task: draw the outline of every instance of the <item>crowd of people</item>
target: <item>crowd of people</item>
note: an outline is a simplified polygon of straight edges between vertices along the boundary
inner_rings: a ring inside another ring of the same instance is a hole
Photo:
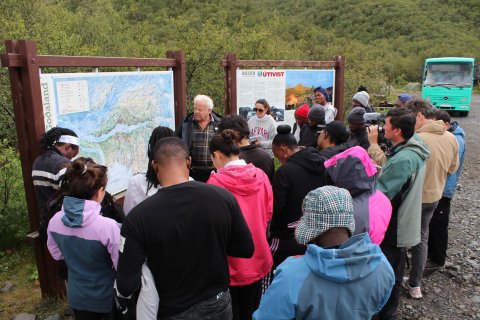
[[[295,125],[277,124],[269,114],[270,106],[264,98],[255,102],[256,116],[247,121],[243,116],[214,114],[212,99],[204,95],[195,96],[193,112],[186,117],[175,132],[165,127],[154,128],[148,143],[146,172],[134,175],[129,183],[122,207],[107,193],[108,169],[91,159],[77,156],[81,143],[75,131],[56,127],[45,133],[41,141],[44,151],[34,162],[32,176],[41,218],[42,241],[55,260],[60,260],[59,271],[67,282],[67,297],[76,319],[328,319],[396,319],[402,286],[413,299],[422,299],[422,274],[426,268],[440,268],[446,261],[450,206],[461,171],[465,151],[464,132],[445,111],[435,109],[427,102],[402,95],[398,97],[399,103],[387,113],[383,127],[366,124],[365,114],[374,112],[365,89],[353,95],[347,126],[336,118],[337,112],[326,89],[319,87],[314,90],[314,105],[301,105],[295,112]],[[408,248],[412,255],[410,274],[404,277]],[[387,142],[386,147],[378,142],[380,133]],[[281,165],[275,170],[274,157]]]

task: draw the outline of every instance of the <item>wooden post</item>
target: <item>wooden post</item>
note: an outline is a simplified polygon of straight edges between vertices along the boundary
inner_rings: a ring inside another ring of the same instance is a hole
[[[175,120],[176,128],[181,125],[182,121],[186,114],[186,103],[187,105],[186,96],[186,64],[185,53],[182,51],[168,51],[166,54],[167,58],[171,58],[176,60],[176,66],[173,71],[174,85],[175,107]]]
[[[345,58],[342,56],[336,56],[335,59],[336,63],[335,70],[335,106],[338,110],[336,118],[338,120],[344,120],[344,89],[345,67]]]
[[[40,218],[32,180],[32,163],[40,153],[40,147],[37,141],[44,132],[43,107],[41,99],[39,69],[36,63],[37,50],[35,42],[22,40],[18,41],[5,41],[7,54],[18,54],[22,57],[21,68],[9,67],[9,72],[17,135],[20,155],[22,160],[22,170],[28,211],[29,215],[30,233],[38,230]],[[32,237],[42,294],[42,296],[57,297],[65,295],[65,288],[64,281],[59,279],[56,264],[45,246],[37,237]]]
[[[186,91],[185,54],[180,51],[168,52],[172,59],[141,58],[109,57],[81,57],[37,55],[36,42],[23,40],[5,40],[6,53],[1,55],[2,66],[7,67],[9,72],[15,119],[27,205],[29,215],[30,231],[28,238],[33,242],[42,295],[50,297],[60,297],[65,295],[65,282],[58,277],[57,264],[53,259],[44,244],[39,241],[38,234],[40,216],[32,181],[32,167],[34,160],[40,155],[40,146],[37,142],[45,131],[44,115],[40,83],[40,68],[47,67],[173,67],[174,75],[175,120],[177,124],[182,120],[186,112]]]
[[[237,80],[236,76],[237,62],[235,53],[230,53],[225,55],[225,58],[227,62],[227,66],[224,66],[225,72],[225,78],[224,82],[225,90],[224,88],[225,100],[224,114],[237,114]]]

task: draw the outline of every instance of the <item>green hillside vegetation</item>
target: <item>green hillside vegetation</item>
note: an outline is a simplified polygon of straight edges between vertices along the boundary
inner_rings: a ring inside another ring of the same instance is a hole
[[[63,55],[86,55],[152,57],[165,57],[166,50],[184,50],[187,58],[187,95],[190,109],[193,96],[200,93],[214,97],[216,111],[223,111],[223,69],[219,63],[226,53],[235,52],[238,59],[330,60],[337,55],[344,55],[347,60],[345,100],[347,104],[359,85],[366,85],[371,92],[383,93],[388,85],[397,85],[418,80],[418,71],[425,57],[449,56],[480,57],[480,2],[476,0],[404,0],[364,1],[342,0],[333,1],[319,0],[210,1],[205,2],[189,0],[1,0],[0,39],[28,39],[36,41],[40,54]],[[7,70],[3,67],[0,71],[0,141],[6,141],[1,146],[17,147],[12,104]],[[6,202],[11,201],[0,198],[0,207],[7,208]],[[50,70],[46,71],[67,72],[73,69]],[[18,228],[26,228],[24,224]]]

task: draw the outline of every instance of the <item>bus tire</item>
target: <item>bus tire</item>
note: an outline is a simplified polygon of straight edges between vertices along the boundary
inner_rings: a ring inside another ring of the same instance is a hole
[[[461,117],[467,117],[469,113],[469,111],[460,111],[459,113]]]

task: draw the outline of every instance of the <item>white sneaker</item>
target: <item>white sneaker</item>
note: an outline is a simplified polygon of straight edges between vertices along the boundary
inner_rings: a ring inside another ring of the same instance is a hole
[[[420,299],[423,297],[420,286],[416,287],[411,287],[409,283],[409,279],[408,277],[404,277],[403,279],[402,286],[407,290],[408,290],[410,296],[414,299]]]

